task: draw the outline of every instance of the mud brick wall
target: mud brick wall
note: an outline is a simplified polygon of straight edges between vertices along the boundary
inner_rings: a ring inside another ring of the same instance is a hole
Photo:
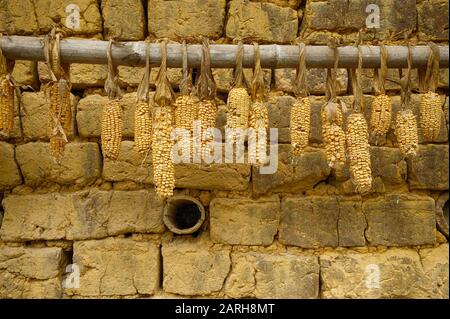
[[[448,69],[442,69],[439,85],[444,114],[441,133],[435,141],[420,137],[420,150],[416,158],[404,159],[399,153],[392,128],[381,143],[371,145],[374,186],[370,194],[362,197],[356,193],[347,168],[330,172],[324,153],[319,112],[324,100],[325,70],[315,69],[308,70],[308,82],[312,96],[312,127],[309,150],[293,165],[291,161],[289,139],[289,112],[294,100],[291,83],[295,71],[290,69],[264,70],[270,105],[270,126],[279,128],[279,162],[276,174],[262,175],[248,164],[225,164],[209,166],[176,165],[176,193],[190,195],[198,199],[207,209],[207,221],[198,236],[175,236],[164,227],[162,215],[164,203],[155,196],[150,158],[144,160],[133,148],[133,120],[135,91],[143,71],[139,68],[120,67],[120,81],[125,93],[122,101],[125,121],[121,155],[115,162],[104,159],[99,145],[101,108],[106,99],[103,89],[106,73],[105,65],[71,64],[73,126],[61,165],[55,164],[49,154],[46,121],[47,101],[39,89],[49,78],[44,64],[17,60],[13,75],[21,87],[15,112],[15,128],[11,136],[0,136],[0,297],[51,298],[103,297],[108,298],[168,297],[345,298],[448,298],[448,241],[436,228],[435,213],[438,199],[448,193],[448,127]],[[405,43],[404,34],[417,43],[428,41],[448,45],[448,1],[436,0],[336,0],[328,1],[306,0],[186,0],[174,1],[152,0],[59,0],[0,0],[0,32],[19,35],[41,35],[47,33],[58,16],[64,21],[74,14],[73,5],[79,8],[79,22],[67,36],[100,39],[137,40],[167,38],[176,41],[205,35],[216,43],[230,43],[237,37],[261,43],[289,43],[299,36],[310,44],[326,44],[331,37],[339,37],[343,43],[353,43],[366,20],[365,7],[372,2],[380,7],[380,30],[362,33],[366,43]],[[232,82],[232,70],[213,70],[219,93],[218,127],[224,127],[226,115],[225,101]],[[401,108],[397,70],[389,70],[387,89],[393,100],[394,114]],[[66,288],[62,284],[68,264],[77,264],[80,270],[80,288]],[[353,99],[346,70],[339,70],[339,95],[349,104]],[[363,84],[366,102],[365,114],[369,118],[372,95],[372,70],[366,70]],[[368,272],[375,265],[379,270],[379,287],[367,286]],[[180,69],[170,69],[170,80],[177,91],[181,77]],[[412,94],[413,109],[418,112],[418,94]],[[156,67],[151,73],[153,89],[157,71]],[[414,71],[413,84],[417,87],[417,75]],[[251,70],[246,70],[246,77],[251,78]]]

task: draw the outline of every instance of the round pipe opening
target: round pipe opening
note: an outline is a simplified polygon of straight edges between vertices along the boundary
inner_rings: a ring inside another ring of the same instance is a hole
[[[191,234],[198,230],[202,225],[205,219],[205,211],[203,205],[196,199],[192,197],[179,195],[169,198],[164,209],[163,221],[167,228],[174,233],[182,235],[187,234]]]

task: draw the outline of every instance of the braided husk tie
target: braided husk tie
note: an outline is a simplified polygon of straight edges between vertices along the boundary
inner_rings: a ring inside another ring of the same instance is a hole
[[[441,124],[443,113],[441,101],[440,97],[436,90],[438,86],[439,76],[440,51],[438,46],[433,43],[429,43],[430,51],[426,72],[419,72],[419,88],[420,92],[419,113],[419,122],[423,137],[428,141],[436,141],[441,132]]]
[[[155,104],[161,107],[171,107],[175,99],[175,94],[173,90],[167,75],[167,40],[164,40],[160,43],[161,47],[161,63],[158,74],[156,80],[156,89],[154,97]]]
[[[251,93],[253,101],[263,101],[265,96],[265,87],[263,70],[262,70],[260,62],[260,57],[259,46],[257,43],[253,43],[254,49],[254,67],[253,76],[251,84]]]
[[[243,72],[243,63],[244,47],[243,43],[240,39],[238,42],[238,47],[236,57],[236,63],[235,67],[233,71],[234,79],[233,87],[236,88],[244,88],[246,87],[245,78]]]
[[[122,94],[119,84],[119,78],[117,65],[114,64],[112,58],[112,52],[113,40],[110,38],[107,48],[108,71],[104,87],[105,91],[107,94],[109,99],[113,100],[114,99],[119,99]]]
[[[327,69],[326,93],[327,101],[321,111],[321,116],[323,139],[327,157],[327,161],[330,168],[333,168],[337,165],[342,165],[346,162],[345,149],[345,145],[346,141],[345,137],[345,133],[342,127],[344,118],[345,109],[342,103],[339,102],[336,96],[337,86],[337,69],[339,61],[338,47],[331,43],[333,49],[334,57],[334,65],[333,69]]]
[[[263,71],[261,66],[259,45],[257,43],[253,43],[254,49],[254,63],[253,76],[251,84],[252,108],[250,118],[250,127],[252,130],[250,135],[249,133],[249,159],[257,166],[263,165],[267,159],[266,149],[267,141],[267,130],[269,123],[268,110],[265,98],[265,88]]]
[[[362,112],[364,108],[364,100],[363,91],[361,83],[362,71],[362,50],[361,46],[358,46],[358,62],[357,69],[351,69],[351,79],[354,98],[353,105],[353,112],[357,112],[362,113]]]
[[[311,123],[310,112],[311,114],[311,104],[308,97],[308,89],[306,83],[306,77],[307,73],[306,64],[306,47],[304,43],[299,43],[299,56],[298,65],[296,69],[296,77],[293,84],[294,92],[297,98],[291,108],[290,123],[290,133],[293,159],[291,160],[295,165],[297,161],[297,157],[303,153],[309,142],[309,138]]]
[[[146,51],[145,56],[146,62],[144,74],[139,84],[137,91],[137,101],[148,101],[149,87],[149,81],[151,69],[150,64],[150,47],[149,43],[146,43]]]
[[[371,107],[370,127],[372,136],[374,137],[375,144],[378,144],[381,137],[385,136],[390,127],[392,114],[392,102],[391,97],[387,96],[385,90],[385,82],[387,74],[387,50],[385,46],[381,44],[380,47],[380,69],[373,69],[374,75],[374,90],[375,96],[372,102]]]
[[[412,156],[416,155],[419,147],[418,140],[418,131],[416,118],[412,111],[411,100],[411,80],[412,58],[412,50],[410,45],[408,45],[408,53],[407,58],[408,68],[405,76],[402,77],[400,81],[401,87],[401,111],[397,113],[395,132],[400,152],[403,157]]]
[[[180,93],[183,95],[189,95],[191,92],[193,87],[192,78],[192,73],[189,68],[188,65],[188,58],[187,45],[185,39],[182,44],[182,78],[180,82]]]
[[[210,99],[214,99],[216,92],[216,86],[212,72],[211,67],[211,62],[210,53],[209,42],[208,38],[204,37],[202,39],[202,54],[200,75],[197,79],[197,95],[200,100]]]
[[[375,69],[373,70],[374,78],[374,89],[375,95],[384,95],[385,93],[385,83],[387,75],[388,68],[387,65],[387,51],[386,47],[382,44],[380,46],[380,67],[379,69]]]

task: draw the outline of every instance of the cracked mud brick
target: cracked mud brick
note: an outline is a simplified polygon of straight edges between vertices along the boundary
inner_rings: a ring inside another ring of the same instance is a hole
[[[0,191],[11,189],[20,184],[21,184],[22,180],[18,165],[17,165],[14,154],[15,150],[14,146],[5,142],[0,142]]]
[[[65,185],[77,185],[78,187],[90,185],[101,175],[101,161],[98,143],[86,142],[75,142],[66,144],[61,163],[57,164],[51,156],[49,150],[49,144],[41,142],[34,142],[20,145],[16,147],[16,159],[19,165],[26,184],[33,187],[36,187],[44,183],[50,182]]]
[[[368,225],[366,232],[366,237],[370,245],[400,246],[413,245],[434,244],[436,227],[435,224],[435,203],[432,197],[409,194],[390,194],[385,196],[366,200],[363,204],[363,212],[366,217]]]
[[[220,291],[229,272],[231,267],[230,252],[231,248],[223,248],[215,246],[211,243],[200,238],[194,239],[180,237],[169,243],[163,243],[162,248],[163,270],[163,288],[165,292],[173,293],[185,296],[204,295],[208,295]],[[182,264],[179,260],[183,260]]]
[[[258,200],[217,198],[213,199],[210,204],[210,233],[213,242],[238,245],[268,245],[272,243],[277,232],[279,222],[280,208],[280,204],[278,196],[274,196],[269,198],[262,198]]]
[[[159,243],[148,241],[136,241],[126,238],[109,238],[101,240],[80,241],[74,243],[73,249],[74,255],[72,261],[80,267],[80,287],[77,289],[66,289],[64,292],[70,296],[93,297],[120,297],[142,295],[153,295],[159,285],[160,260],[159,247]]]
[[[159,233],[165,230],[162,219],[163,204],[157,197],[153,190],[128,191],[99,191],[95,189],[72,193],[61,193],[18,195],[6,196],[3,202],[4,212],[3,224],[0,230],[1,240],[19,242],[33,240],[58,240],[62,239],[77,240],[93,239],[130,233]]]
[[[62,294],[61,279],[62,272],[65,267],[65,258],[62,249],[54,247],[34,248],[16,247],[0,246],[0,298],[11,298],[15,299],[20,298],[61,298]]]
[[[372,252],[360,253],[348,251],[340,253],[334,252],[326,252],[319,257],[322,294],[323,298],[448,298],[448,244],[444,244],[438,247],[415,250],[411,249],[393,248],[380,252]]]
[[[280,242],[286,245],[292,245],[307,248],[347,246],[363,246],[365,243],[364,232],[366,225],[365,219],[361,209],[361,201],[359,197],[352,198],[329,196],[311,196],[293,197],[289,196],[282,199],[281,206],[281,215],[279,235]]]
[[[2,1],[2,11],[0,15],[0,31],[20,35],[37,33],[44,34],[49,32],[54,24],[54,19],[59,16],[63,24],[67,27],[66,31],[67,35],[93,35],[102,32],[102,21],[97,0],[63,0],[59,1],[37,0],[18,0],[8,1]],[[67,24],[67,19],[78,21],[75,25]]]
[[[235,298],[300,298],[304,299],[309,298],[317,298],[319,293],[319,266],[317,257],[310,255],[296,255],[288,253],[253,252],[241,253],[233,253],[231,254],[232,260],[232,269],[225,283],[224,291],[228,297]]]

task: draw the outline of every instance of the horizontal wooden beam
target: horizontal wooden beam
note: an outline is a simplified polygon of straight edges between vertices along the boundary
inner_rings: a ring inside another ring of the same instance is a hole
[[[108,41],[81,39],[63,39],[61,43],[61,58],[64,63],[107,64],[106,52]],[[43,37],[14,36],[3,36],[1,40],[1,47],[7,58],[18,60],[27,60],[44,61]],[[298,62],[299,47],[294,45],[274,45],[260,45],[260,55],[262,67],[271,69],[282,68],[295,68]],[[112,49],[112,57],[115,64],[131,66],[145,66],[145,41],[137,42],[115,42]],[[237,45],[225,44],[211,44],[210,47],[212,68],[234,68],[237,50]],[[308,68],[329,68],[333,66],[333,50],[326,46],[306,46],[306,63]],[[405,46],[386,46],[388,54],[388,68],[407,68],[407,63],[406,57],[409,49]],[[339,68],[355,68],[357,64],[358,49],[353,46],[339,47]],[[362,46],[363,62],[363,68],[375,68],[380,66],[380,46]],[[167,47],[168,67],[181,67],[182,59],[182,48],[180,43],[169,43]],[[428,46],[415,46],[412,51],[413,68],[422,67],[426,65],[430,50]],[[201,45],[191,43],[188,47],[188,63],[190,67],[199,67],[201,59]],[[159,44],[153,43],[150,46],[150,60],[152,66],[158,66],[161,61],[161,52]],[[254,51],[252,45],[244,45],[244,56],[243,63],[245,68],[251,68],[253,64]],[[441,59],[440,68],[448,68],[449,62],[449,46],[440,46]]]

